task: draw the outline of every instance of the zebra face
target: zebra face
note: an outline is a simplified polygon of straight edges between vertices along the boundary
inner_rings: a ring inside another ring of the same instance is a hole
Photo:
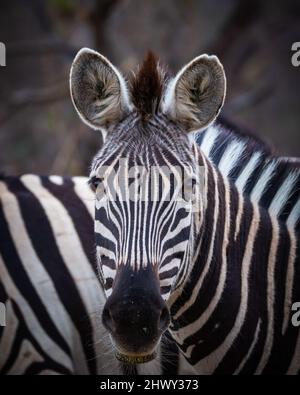
[[[170,319],[166,302],[171,292],[177,285],[180,273],[184,274],[191,256],[193,219],[191,192],[194,184],[195,176],[192,165],[192,157],[189,153],[189,143],[186,135],[181,133],[180,129],[174,130],[178,137],[176,149],[169,146],[170,137],[166,131],[166,119],[152,119],[151,131],[144,126],[138,116],[134,115],[124,122],[131,124],[130,134],[123,136],[123,124],[112,132],[94,161],[91,173],[91,182],[94,187],[96,199],[95,220],[95,230],[97,254],[100,276],[108,299],[103,312],[103,321],[107,328],[113,335],[118,348],[123,354],[125,349],[133,355],[152,352],[161,336],[168,326]],[[147,137],[139,141],[138,139],[142,130]]]
[[[195,178],[190,155],[182,155],[186,152],[189,142],[184,134],[181,138],[179,132],[176,151],[170,149],[165,129],[163,129],[161,120],[153,122],[154,133],[149,130],[147,139],[140,144],[136,142],[143,127],[138,117],[133,117],[132,123],[131,134],[123,137],[122,144],[119,144],[120,134],[116,132],[116,139],[111,135],[95,159],[92,168],[90,181],[95,191],[96,200],[95,225],[97,256],[100,264],[100,273],[107,297],[110,296],[115,286],[114,281],[119,268],[125,266],[136,272],[145,270],[151,265],[153,275],[158,283],[162,297],[166,300],[178,276],[179,270],[183,262],[187,262],[190,257],[192,218],[192,194],[195,183]],[[108,146],[115,149],[107,156]],[[160,134],[159,143],[155,141]]]
[[[152,356],[162,334],[168,327],[171,318],[167,305],[171,293],[183,284],[189,272],[189,263],[194,254],[194,236],[196,223],[201,215],[200,181],[195,146],[190,143],[187,132],[207,126],[216,117],[223,103],[225,84],[223,69],[216,57],[200,56],[182,69],[174,79],[168,80],[159,67],[154,57],[150,54],[132,83],[130,94],[121,73],[105,58],[92,50],[84,49],[79,52],[72,66],[70,80],[72,100],[80,116],[88,125],[101,130],[106,138],[102,148],[93,161],[90,177],[90,182],[95,192],[95,236],[100,278],[107,297],[107,301],[102,314],[104,324],[110,333],[118,353],[129,362],[144,362]]]

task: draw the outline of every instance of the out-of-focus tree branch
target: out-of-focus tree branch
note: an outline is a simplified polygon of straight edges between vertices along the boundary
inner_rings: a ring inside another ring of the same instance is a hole
[[[69,95],[69,90],[68,83],[64,81],[53,86],[37,89],[33,89],[29,88],[13,92],[10,97],[7,98],[4,108],[1,109],[0,114],[0,125],[9,120],[17,112],[31,105],[41,105],[46,104],[67,98]]]
[[[32,56],[48,54],[54,53],[57,54],[63,54],[67,55],[71,57],[75,56],[77,49],[71,46],[62,40],[58,40],[54,38],[47,38],[47,39],[28,41],[22,41],[15,43],[9,43],[8,54],[9,57]]]
[[[234,43],[240,36],[242,31],[244,31],[255,22],[259,18],[261,10],[261,3],[257,0],[242,0],[244,1],[239,1],[230,18],[226,22],[221,31],[220,34],[214,43],[209,48],[211,52],[216,54],[221,57],[225,56]]]
[[[106,27],[105,23],[116,5],[118,4],[119,0],[97,0],[95,7],[93,11],[90,16],[90,20],[93,26],[94,33],[96,44],[97,49],[101,50],[101,53],[108,54],[107,41],[105,37],[106,31]]]

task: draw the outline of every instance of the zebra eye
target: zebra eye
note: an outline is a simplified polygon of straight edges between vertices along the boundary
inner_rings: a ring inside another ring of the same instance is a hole
[[[100,179],[96,177],[91,177],[93,178],[89,179],[88,183],[93,192],[96,192],[98,186],[100,185],[101,181]]]

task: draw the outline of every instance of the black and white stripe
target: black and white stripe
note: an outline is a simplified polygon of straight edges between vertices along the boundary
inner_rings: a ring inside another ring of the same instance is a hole
[[[194,260],[190,280],[185,285],[181,294],[174,297],[171,309],[173,320],[173,335],[189,360],[200,373],[300,373],[299,330],[291,325],[291,304],[300,298],[299,236],[300,202],[299,198],[300,172],[296,162],[274,157],[255,141],[218,126],[212,126],[196,139],[201,148],[204,166],[207,170],[208,192],[214,190],[215,199],[208,202],[205,212],[205,236],[200,240],[198,253]]]
[[[299,299],[299,221],[300,213],[299,196],[300,172],[296,162],[270,156],[259,143],[247,136],[243,137],[220,126],[213,126],[203,132],[196,145],[189,146],[176,132],[176,128],[161,115],[151,120],[148,133],[155,135],[156,143],[147,147],[138,136],[140,126],[138,117],[133,117],[129,123],[131,132],[117,137],[115,141],[108,136],[108,142],[94,161],[91,174],[92,180],[103,164],[112,163],[114,167],[123,158],[130,158],[129,163],[138,163],[141,157],[151,157],[153,163],[170,166],[166,158],[173,158],[172,166],[179,166],[190,160],[193,150],[198,153],[189,163],[192,167],[196,159],[204,169],[205,183],[199,221],[200,231],[192,227],[191,218],[168,202],[160,212],[156,204],[149,204],[143,215],[136,210],[132,220],[124,227],[122,212],[130,213],[131,208],[126,201],[121,204],[127,208],[108,220],[104,220],[113,209],[106,203],[105,208],[96,201],[96,211],[100,210],[96,222],[101,221],[101,238],[96,241],[100,252],[105,238],[110,241],[105,248],[104,259],[112,251],[121,251],[120,237],[114,236],[112,230],[122,232],[126,229],[127,247],[134,257],[132,264],[137,260],[136,245],[133,241],[140,240],[141,218],[150,218],[149,223],[145,221],[147,229],[158,227],[158,218],[149,214],[159,212],[159,219],[166,225],[158,243],[163,251],[164,240],[172,239],[168,217],[171,212],[179,229],[187,228],[186,238],[173,238],[173,247],[187,241],[182,251],[188,251],[191,257],[192,243],[196,249],[192,260],[169,261],[169,285],[173,289],[166,294],[172,317],[171,333],[188,360],[198,373],[298,373],[300,368],[299,330],[291,326],[291,304]],[[108,288],[112,288],[117,266],[113,256],[112,263],[115,272],[110,272]],[[148,244],[144,246],[145,254],[153,248],[153,242],[149,237]],[[118,150],[116,141],[120,141],[122,149]],[[151,182],[146,177],[143,182]],[[124,132],[121,124],[120,133]]]
[[[116,360],[108,335],[102,325],[101,313],[105,298],[98,279],[95,261],[94,233],[93,228],[94,197],[87,184],[87,179],[82,177],[69,178],[56,176],[42,177],[35,175],[26,175],[19,177],[0,177],[0,301],[6,305],[6,327],[0,327],[0,374],[118,374],[131,373],[150,374],[181,373],[194,371],[178,354],[176,345],[166,340],[160,348],[159,360],[135,368],[123,366]]]

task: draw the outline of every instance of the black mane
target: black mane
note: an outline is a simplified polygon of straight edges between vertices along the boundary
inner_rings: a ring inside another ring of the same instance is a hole
[[[158,63],[157,57],[150,51],[149,51],[145,58],[143,63],[131,82],[131,94],[133,103],[144,119],[156,113],[163,93],[163,89],[165,81],[165,75]]]

